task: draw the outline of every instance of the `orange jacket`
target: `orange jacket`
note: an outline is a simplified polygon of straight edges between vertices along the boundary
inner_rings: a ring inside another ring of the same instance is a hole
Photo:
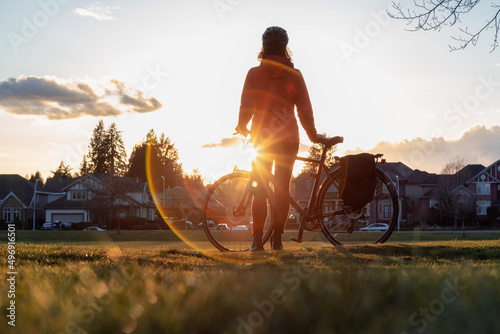
[[[238,127],[246,127],[251,119],[252,125],[250,130],[252,141],[257,145],[262,144],[266,145],[278,142],[283,143],[299,143],[299,131],[297,122],[294,112],[294,107],[297,106],[297,113],[301,123],[311,141],[315,139],[317,134],[314,122],[313,111],[305,82],[300,71],[293,68],[293,64],[285,57],[279,56],[268,56],[260,62],[260,66],[254,67],[249,70],[245,81],[241,98]]]

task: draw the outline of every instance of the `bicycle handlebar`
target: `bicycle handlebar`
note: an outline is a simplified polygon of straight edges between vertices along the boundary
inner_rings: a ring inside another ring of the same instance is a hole
[[[325,149],[327,149],[344,141],[344,137],[340,136],[336,136],[334,137],[322,137],[317,139],[316,143],[319,143],[325,145]],[[233,133],[233,135],[241,135],[245,137],[248,136],[249,132],[247,129],[241,130],[243,129],[235,128],[236,132]],[[245,132],[247,133],[242,133]]]

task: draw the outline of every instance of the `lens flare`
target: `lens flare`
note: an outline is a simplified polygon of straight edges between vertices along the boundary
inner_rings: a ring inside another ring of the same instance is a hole
[[[263,252],[254,253],[246,252],[222,252],[216,249],[211,243],[206,235],[201,223],[203,218],[203,206],[207,190],[200,189],[186,182],[180,187],[176,187],[172,189],[165,189],[163,185],[166,180],[162,174],[160,169],[153,166],[156,162],[154,144],[150,141],[147,146],[145,163],[147,179],[151,195],[164,223],[174,232],[177,237],[194,250],[202,252],[204,255],[220,261],[231,263],[247,265],[262,262],[266,262],[281,256],[282,254]],[[247,230],[240,231],[232,226],[229,222],[218,219],[217,224],[223,227],[229,226],[229,232],[242,235],[246,233],[251,245],[252,234],[252,230],[247,221]],[[252,150],[252,159],[257,158],[257,151],[252,147],[246,146],[244,150]],[[181,218],[193,223],[187,226],[181,219]],[[170,198],[171,194],[175,194],[176,198]],[[174,218],[179,218],[179,223],[173,219]],[[166,192],[169,196],[164,196]],[[226,231],[216,231],[223,233]]]

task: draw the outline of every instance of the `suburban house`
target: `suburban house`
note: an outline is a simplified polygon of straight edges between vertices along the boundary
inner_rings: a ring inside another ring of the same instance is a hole
[[[159,193],[157,195],[157,205],[163,207],[162,214],[165,217],[169,217],[173,219],[185,219],[194,222],[201,222],[202,218],[202,213],[200,208],[202,207],[204,198],[204,193],[195,189],[189,190],[183,187],[177,186],[176,187],[165,189],[163,194]]]
[[[22,222],[25,226],[23,227],[28,228],[28,219],[31,223],[33,219],[33,204],[35,184],[31,182],[19,175],[9,174],[11,175],[0,175],[0,210],[2,214],[0,218],[5,223],[11,223]],[[35,212],[35,218],[40,218],[40,212]]]
[[[89,175],[73,178],[48,178],[44,187],[35,184],[18,175],[0,175],[0,208],[2,212],[2,220],[8,223],[17,221],[22,223],[24,227],[32,226],[33,214],[35,214],[35,223],[38,229],[44,222],[78,223],[82,222],[105,226],[109,225],[111,219],[138,218],[145,222],[155,221],[156,208],[149,193],[149,188],[146,182],[140,182],[135,178],[128,178],[112,177],[105,175]]]
[[[5,223],[18,223],[23,228],[32,228],[34,221],[38,228],[45,222],[79,223],[85,222],[108,227],[112,219],[140,218],[144,222],[155,221],[157,211],[147,183],[133,178],[110,177],[106,175],[90,175],[74,178],[49,178],[44,186],[33,183],[18,175],[0,175],[0,220]],[[433,214],[446,212],[453,217],[455,228],[459,220],[463,221],[486,222],[492,219],[488,214],[488,210],[500,208],[500,159],[487,167],[477,164],[468,165],[454,174],[437,174],[413,169],[400,162],[387,163],[378,165],[393,181],[399,195],[400,207],[400,226],[432,223]],[[156,194],[156,205],[163,216],[175,219],[186,219],[196,223],[201,221],[201,211],[204,195],[201,191],[190,191],[182,187],[175,187]],[[308,173],[298,175],[292,180],[290,192],[302,207],[307,206],[313,182]],[[380,196],[376,206],[368,208],[369,217],[366,223],[383,222],[391,213],[392,205],[387,196]],[[333,211],[341,205],[336,193],[327,193],[325,204],[327,211]],[[289,212],[294,215],[293,209]]]
[[[474,193],[476,200],[476,214],[478,219],[486,218],[487,212],[487,208],[492,206],[496,207],[500,207],[500,159],[492,164],[480,170],[465,181],[467,189]]]
[[[389,221],[392,216],[393,208],[391,197],[387,188],[383,187],[382,189],[378,189],[377,197],[377,201],[366,207],[366,220],[364,223],[367,225],[372,223]],[[310,176],[308,171],[299,175],[292,180],[290,192],[297,202],[302,208],[307,207],[310,195],[314,184],[314,180]],[[331,187],[325,195],[323,206],[323,213],[333,212],[341,207],[342,202],[338,195],[336,187]],[[408,167],[400,163],[394,164],[385,164],[379,166],[384,166],[384,170],[396,184],[401,169],[407,172]],[[323,173],[320,179],[320,185],[326,177]],[[293,207],[290,212],[292,216],[296,213]],[[401,199],[400,206],[401,208]]]
[[[45,222],[59,221],[65,223],[91,222],[102,226],[109,225],[111,211],[115,211],[115,218],[123,218],[134,217],[141,218],[147,221],[155,221],[155,206],[150,195],[148,186],[146,182],[140,182],[134,178],[111,177],[106,175],[87,175],[82,177],[72,178],[48,178],[44,190],[56,197],[49,201],[43,206],[45,210]]]
[[[462,211],[475,213],[475,221],[486,220],[488,207],[500,207],[500,159],[487,167],[477,164],[467,165],[456,173],[451,175],[437,174],[413,169],[400,162],[390,162],[378,165],[393,181],[400,198],[400,226],[428,223],[429,211],[433,209],[439,208],[439,202],[445,200],[444,195],[453,196],[457,213],[455,219],[462,218],[457,215],[466,215]],[[306,172],[297,176],[291,183],[291,192],[301,206],[307,206],[310,193],[313,186],[313,181]],[[382,200],[377,203],[377,208],[366,208],[370,218],[368,222],[384,222],[384,219],[392,209],[391,202]],[[326,211],[332,211],[340,205],[336,194],[330,194],[325,201]]]

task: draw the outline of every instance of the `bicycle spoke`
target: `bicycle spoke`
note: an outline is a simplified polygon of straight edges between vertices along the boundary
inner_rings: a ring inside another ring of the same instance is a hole
[[[248,190],[248,185],[250,178],[249,172],[236,172],[227,175],[215,182],[208,192],[205,200],[203,209],[204,215],[203,219],[205,232],[207,236],[214,246],[223,251],[244,251],[250,248],[253,240],[251,223],[252,219],[251,215],[252,199],[247,197],[251,195]],[[268,209],[268,218],[264,230],[265,236],[264,241],[269,238],[272,213],[273,208],[271,205]]]
[[[381,243],[387,240],[397,223],[398,205],[397,196],[390,180],[383,172],[377,169],[377,181],[374,196],[371,202],[366,205],[363,209],[352,213],[342,209],[331,212],[327,212],[334,202],[336,207],[343,207],[343,201],[337,198],[339,181],[339,172],[333,172],[333,183],[329,180],[325,182],[324,187],[320,191],[319,200],[320,204],[318,209],[321,213],[321,218],[320,223],[323,231],[328,240],[335,244]],[[385,230],[382,226],[378,231],[363,230],[374,223],[387,224]]]

